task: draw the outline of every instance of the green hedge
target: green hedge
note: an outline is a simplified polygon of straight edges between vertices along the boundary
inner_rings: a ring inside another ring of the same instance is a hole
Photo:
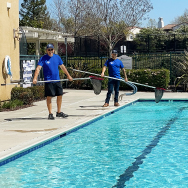
[[[34,99],[33,95],[30,89],[29,88],[15,87],[13,89],[12,87],[11,94],[11,101],[18,99],[19,100],[23,101],[24,106],[25,105],[29,105],[33,103],[32,102],[34,101]]]
[[[34,87],[29,87],[29,88],[31,91],[33,95],[35,102],[37,100],[41,100],[45,98],[44,95],[44,86],[32,86]]]
[[[2,111],[4,109],[15,109],[15,108],[23,106],[23,101],[16,99],[17,100],[6,101],[1,104],[0,105],[0,111]]]
[[[170,71],[166,69],[141,69],[137,70],[126,70],[127,76],[129,81],[136,82],[142,84],[148,85],[156,87],[167,88],[170,80]],[[68,82],[68,86],[69,88],[82,89],[92,89],[92,86],[89,80],[76,80],[78,81]],[[89,74],[83,73],[73,72],[69,71],[72,77],[75,78],[81,78],[90,76]],[[133,89],[125,83],[121,82],[120,83],[120,89],[122,90],[126,90]],[[147,87],[136,85],[139,91],[151,91],[154,90],[148,87]],[[86,71],[88,71],[97,74],[101,74],[102,69],[97,68],[92,68]],[[102,89],[107,89],[108,87],[108,80],[109,79],[105,78],[104,79],[102,82]],[[106,69],[105,75],[108,76],[108,72]],[[122,79],[124,77],[123,72],[121,72]]]
[[[23,101],[24,106],[25,105],[29,105],[33,103],[34,101],[44,99],[44,86],[34,86],[32,87],[24,88],[20,87],[16,87],[12,88],[11,93],[11,101],[13,101],[17,99]]]
[[[126,71],[127,73],[128,80],[134,82],[138,83],[152,86],[157,87],[159,87],[167,89],[170,81],[170,71],[167,69],[141,69],[137,70],[128,70]],[[139,91],[143,91],[154,90],[148,87],[136,85]],[[121,83],[120,87],[126,88],[125,84]],[[120,75],[123,77],[123,74]]]

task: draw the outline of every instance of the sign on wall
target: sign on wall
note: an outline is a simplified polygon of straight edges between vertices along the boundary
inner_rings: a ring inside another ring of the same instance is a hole
[[[24,59],[23,64],[23,78],[24,82],[31,82],[32,80],[32,70],[35,70],[35,60],[31,60],[30,62],[30,60],[26,60],[26,62]],[[27,83],[29,84],[23,84],[23,87],[26,88],[31,86],[31,84]]]

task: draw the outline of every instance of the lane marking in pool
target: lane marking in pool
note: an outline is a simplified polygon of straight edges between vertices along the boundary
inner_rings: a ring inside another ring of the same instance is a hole
[[[160,140],[166,133],[169,129],[172,124],[178,119],[179,119],[179,116],[186,107],[181,107],[174,118],[171,118],[166,125],[162,128],[161,129],[154,138],[149,145],[148,144],[144,150],[143,150],[141,155],[135,158],[136,159],[132,164],[132,165],[127,168],[124,173],[120,175],[118,181],[117,179],[117,183],[112,187],[118,188],[122,188],[126,186],[125,183],[130,180],[133,176],[133,173],[139,169],[139,164],[140,166],[143,162],[143,158],[144,160],[148,154],[151,153],[152,149],[157,145]]]

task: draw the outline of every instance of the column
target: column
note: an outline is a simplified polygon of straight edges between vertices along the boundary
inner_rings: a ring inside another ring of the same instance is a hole
[[[36,43],[36,55],[39,56],[40,54],[40,40],[37,40]]]
[[[58,54],[58,42],[54,42],[54,46],[55,54]]]

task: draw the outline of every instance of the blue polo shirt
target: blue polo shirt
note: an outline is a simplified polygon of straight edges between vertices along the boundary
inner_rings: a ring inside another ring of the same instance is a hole
[[[61,56],[59,56],[55,54],[54,53],[52,57],[51,57],[46,54],[42,57],[40,59],[38,63],[38,65],[42,66],[43,68],[44,80],[60,80],[59,73],[59,66],[63,64],[63,62],[60,57]]]
[[[121,79],[120,73],[120,69],[124,68],[124,66],[121,60],[117,59],[115,59],[115,60],[111,58],[109,59],[105,62],[104,66],[108,67],[109,76],[112,77],[118,78]]]

